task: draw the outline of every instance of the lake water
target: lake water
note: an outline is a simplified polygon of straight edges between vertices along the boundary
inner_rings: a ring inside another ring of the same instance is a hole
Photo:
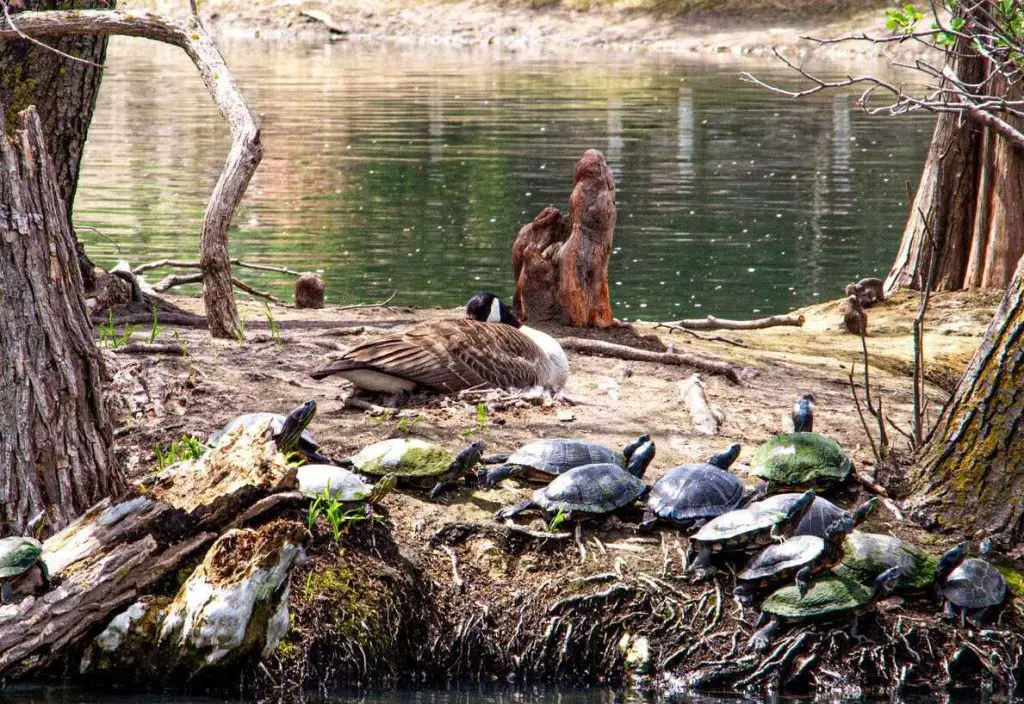
[[[510,250],[518,228],[548,204],[566,209],[574,164],[587,147],[603,150],[616,177],[618,217],[610,274],[615,315],[631,319],[775,313],[842,294],[843,285],[865,275],[884,276],[897,248],[906,214],[906,180],[917,182],[933,124],[928,115],[892,120],[868,117],[855,107],[853,95],[824,95],[800,102],[777,97],[738,80],[747,64],[693,63],[600,53],[541,58],[486,51],[328,44],[242,42],[225,44],[225,55],[262,125],[266,155],[233,222],[232,254],[243,259],[323,272],[329,304],[379,300],[398,290],[396,304],[456,306],[481,288],[511,293]],[[76,203],[76,222],[103,232],[81,231],[90,252],[102,266],[124,258],[134,264],[166,257],[195,259],[203,211],[228,149],[228,132],[191,64],[180,51],[139,40],[114,38],[90,136]],[[291,280],[285,276],[244,271],[243,279],[288,296]],[[756,72],[783,83],[793,78],[769,63]]]

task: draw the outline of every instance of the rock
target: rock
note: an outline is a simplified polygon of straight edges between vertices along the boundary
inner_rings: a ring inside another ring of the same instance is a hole
[[[319,309],[324,307],[324,293],[325,287],[323,281],[316,273],[310,272],[305,272],[300,275],[295,284],[294,297],[296,307],[302,309],[306,308]]]
[[[117,674],[147,682],[180,678],[192,680],[212,672],[240,668],[273,652],[288,627],[288,586],[291,569],[305,561],[303,546],[308,532],[294,521],[276,521],[255,530],[229,530],[214,543],[201,563],[173,597],[143,597],[116,616],[86,648],[80,664],[82,674]]]

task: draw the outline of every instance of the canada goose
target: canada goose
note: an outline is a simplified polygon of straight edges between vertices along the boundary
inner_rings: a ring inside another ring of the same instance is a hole
[[[317,380],[337,373],[359,388],[377,392],[394,393],[422,388],[444,393],[452,393],[475,387],[522,389],[540,386],[552,391],[560,390],[569,375],[568,361],[558,342],[547,334],[522,325],[509,308],[492,293],[480,291],[471,298],[466,308],[467,318],[431,321],[418,324],[402,333],[379,336],[348,351],[339,359],[310,373]]]

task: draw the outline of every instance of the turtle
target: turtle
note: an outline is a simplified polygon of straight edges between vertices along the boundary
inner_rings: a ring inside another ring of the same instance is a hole
[[[0,539],[0,604],[14,603],[18,598],[48,590],[50,586],[49,572],[46,564],[41,558],[43,548],[40,542],[30,537],[17,536]]]
[[[733,594],[742,599],[750,599],[760,590],[795,578],[795,582],[801,593],[806,590],[811,579],[816,575],[837,565],[843,558],[843,546],[845,537],[853,528],[853,519],[848,515],[839,518],[828,527],[825,539],[812,535],[794,536],[782,543],[770,545],[755,556],[736,577],[743,583],[736,587]]]
[[[691,537],[687,558],[689,569],[697,571],[699,576],[706,576],[714,571],[710,567],[711,555],[716,552],[753,550],[791,535],[809,509],[815,497],[815,490],[808,490],[784,512],[762,508],[759,502],[755,502],[742,509],[737,509],[723,514],[711,520]]]
[[[858,506],[852,514],[824,498],[816,497],[812,503],[811,507],[794,532],[794,536],[811,535],[824,538],[828,527],[837,520],[846,517],[851,517],[854,527],[861,524],[876,505],[877,498],[873,497]],[[777,511],[786,511],[790,505],[801,497],[801,493],[784,493],[768,496],[759,502],[760,507]]]
[[[808,392],[801,395],[794,405],[792,412],[792,416],[794,432],[811,432],[813,428],[813,411],[816,400],[813,393]]]
[[[659,518],[680,527],[699,528],[711,519],[739,507],[745,499],[744,485],[738,478],[726,471],[740,454],[740,444],[734,443],[725,451],[715,455],[705,463],[683,464],[671,469],[652,486],[647,499],[647,510],[640,525],[640,531],[650,531]]]
[[[446,491],[455,487],[459,478],[463,478],[468,485],[476,482],[476,476],[472,470],[481,459],[484,446],[482,442],[474,442],[455,456],[441,446],[416,438],[394,438],[369,445],[350,458],[343,461],[344,465],[354,467],[359,473],[376,478],[391,474],[395,475],[398,485],[421,487],[432,486],[430,498],[436,498]]]
[[[1006,580],[996,568],[984,559],[974,558],[965,559],[968,545],[962,543],[943,554],[936,569],[936,583],[944,603],[944,615],[951,619],[959,614],[962,626],[966,621],[980,628],[990,613],[998,609],[1006,599],[1008,591]],[[981,546],[981,557],[987,557],[991,551],[991,540],[985,539]]]
[[[893,536],[855,531],[847,535],[843,545],[843,563],[832,570],[838,574],[850,576],[864,584],[871,584],[878,574],[892,567],[899,567],[902,575],[893,589],[897,590],[912,591],[927,588],[934,583],[938,559],[926,553],[916,546]]]
[[[567,521],[584,515],[602,515],[620,509],[645,496],[650,487],[641,479],[655,452],[654,441],[647,441],[635,451],[625,469],[613,463],[595,463],[574,468],[556,477],[550,484],[535,491],[532,497],[514,506],[504,508],[495,513],[498,520],[512,517],[531,508],[539,508],[551,517],[561,513]]]
[[[804,587],[790,585],[780,588],[765,598],[761,605],[761,616],[757,625],[758,629],[748,641],[747,648],[762,652],[767,649],[771,639],[783,623],[813,620],[825,620],[844,617],[855,617],[870,607],[875,600],[891,592],[900,577],[899,567],[893,567],[883,572],[876,577],[871,586],[867,586],[850,577],[828,572]]]
[[[308,462],[315,463],[330,464],[329,460],[318,452],[319,445],[306,428],[316,414],[317,405],[315,400],[309,400],[294,409],[286,416],[269,412],[248,413],[235,417],[222,428],[211,434],[207,441],[207,446],[216,446],[222,438],[241,426],[247,429],[253,429],[265,424],[269,424],[275,436],[275,440],[281,452],[285,454],[296,452],[303,456]]]
[[[297,477],[300,492],[314,499],[323,496],[326,491],[338,503],[364,503],[367,516],[371,517],[373,513],[372,505],[378,503],[396,487],[397,479],[393,473],[385,475],[373,485],[364,483],[357,475],[343,468],[331,465],[317,464],[308,464],[298,468]]]
[[[638,447],[651,438],[645,433],[626,445],[620,453],[602,445],[581,440],[560,438],[536,441],[525,445],[509,455],[497,455],[485,458],[484,463],[502,462],[500,466],[489,469],[479,478],[480,486],[492,487],[507,476],[537,482],[548,483],[555,477],[573,468],[587,464],[610,463],[624,467]]]

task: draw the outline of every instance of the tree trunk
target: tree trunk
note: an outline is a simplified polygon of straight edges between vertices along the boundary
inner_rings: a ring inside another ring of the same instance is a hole
[[[14,40],[0,43],[0,105],[6,106],[4,125],[9,133],[14,129],[19,111],[34,105],[39,113],[47,139],[48,150],[54,165],[56,184],[70,224],[81,159],[103,70],[85,63],[73,61],[24,40]],[[63,52],[99,64],[105,61],[107,37],[61,37],[43,41]],[[113,9],[115,0],[77,0],[58,2],[54,0],[15,0],[11,5],[12,13],[31,10],[76,9]],[[78,259],[85,286],[91,290],[93,265],[76,239]]]
[[[577,164],[568,219],[555,208],[545,208],[532,222],[521,229],[514,244],[512,262],[515,282],[514,311],[523,320],[552,320],[580,327],[607,327],[613,324],[609,293],[607,271],[616,219],[614,179],[604,157],[598,150],[588,150]]]
[[[84,304],[82,285],[66,208],[57,183],[57,171],[45,148],[42,121],[33,107],[22,112],[13,141],[0,134],[0,337],[3,347],[0,357],[0,534],[24,531],[37,516],[44,513],[47,532],[64,526],[95,502],[124,487],[124,479],[111,454],[112,430],[100,389],[105,367],[94,340]]]
[[[932,289],[1004,288],[1009,284],[1024,249],[1024,214],[1019,206],[1024,200],[1024,173],[1019,152],[1004,138],[991,129],[956,113],[940,113],[898,254],[885,282],[885,291],[890,292],[902,287],[924,288],[932,254],[927,229],[945,232],[935,243],[938,254]],[[966,39],[960,38],[953,51],[958,57],[952,67],[965,84],[979,85],[992,73],[988,61],[973,50]],[[1006,88],[998,75],[990,79],[983,92],[999,96]],[[1018,128],[1024,127],[1024,121],[1002,113],[1001,118]],[[1007,93],[1007,100],[1024,95],[1018,86]]]
[[[924,517],[935,520],[942,528],[953,528],[972,534],[976,531],[1000,534],[1006,544],[1017,544],[1024,538],[1024,462],[1024,433],[1018,430],[1024,418],[1024,267],[1018,267],[1010,287],[976,354],[945,408],[924,449],[924,461],[911,477],[915,495],[914,504]]]

